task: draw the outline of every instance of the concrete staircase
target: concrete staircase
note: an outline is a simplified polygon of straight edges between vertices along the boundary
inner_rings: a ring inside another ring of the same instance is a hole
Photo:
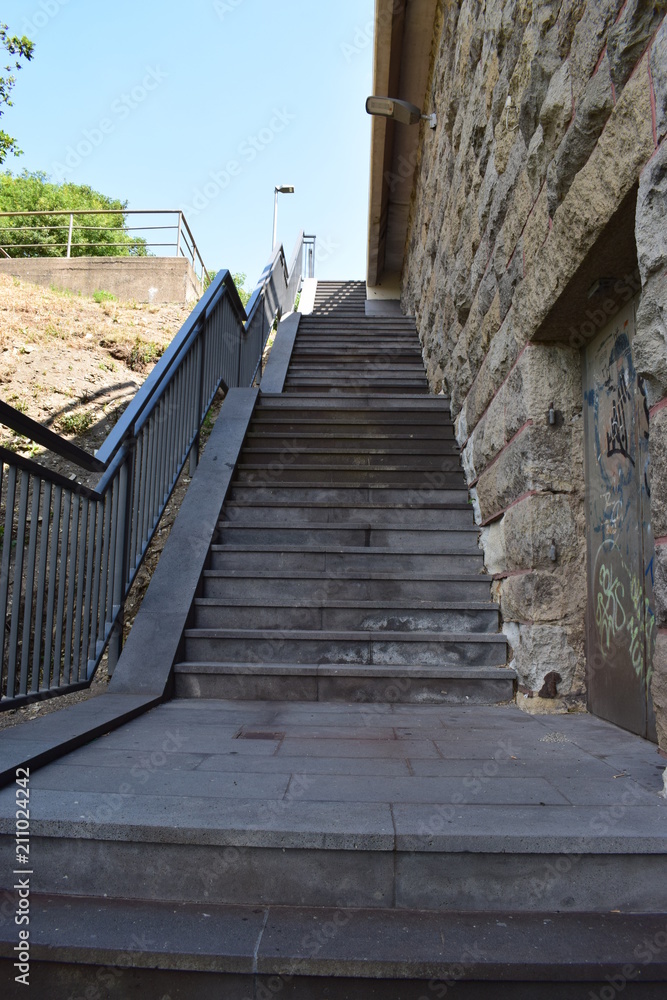
[[[408,318],[366,318],[362,283],[319,283],[314,313],[302,318],[282,394],[261,394],[244,443],[174,669],[175,699],[31,775],[31,985],[36,996],[158,1000],[425,1000],[453,995],[464,1000],[587,1000],[612,996],[660,1000],[667,975],[667,802],[657,796],[660,773],[652,745],[590,716],[531,717],[512,704],[516,676],[509,668],[456,448],[447,399],[428,396],[414,325]],[[14,863],[15,789],[0,791],[1,862],[9,873]],[[11,987],[3,996],[24,996],[12,981],[16,927],[0,920],[1,970]],[[7,889],[3,916],[15,897]]]
[[[448,399],[429,395],[413,319],[364,317],[364,283],[319,283],[314,312],[301,320],[282,395],[261,396],[243,448],[194,609],[193,627],[185,633],[185,659],[175,667],[177,697],[373,702],[396,700],[415,703],[490,704],[513,699],[514,673],[506,668],[506,642],[498,632],[498,610],[492,602],[454,435]]]

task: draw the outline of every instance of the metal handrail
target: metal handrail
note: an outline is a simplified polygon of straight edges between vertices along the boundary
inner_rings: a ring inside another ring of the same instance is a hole
[[[11,259],[8,250],[37,250],[42,248],[50,250],[65,250],[64,257],[70,258],[72,249],[109,247],[114,245],[107,243],[79,243],[73,242],[74,231],[107,231],[107,227],[97,226],[81,226],[74,229],[74,217],[104,215],[122,216],[123,222],[118,231],[126,234],[132,231],[175,230],[175,238],[169,242],[142,241],[145,248],[170,247],[175,249],[175,256],[187,257],[200,280],[210,281],[210,277],[183,212],[179,209],[121,209],[88,209],[39,210],[0,212],[0,219],[27,217],[68,217],[68,225],[60,226],[39,225],[14,227],[4,227],[0,220],[0,237],[3,232],[34,232],[40,230],[65,230],[69,233],[66,241],[46,244],[24,242],[18,243],[4,243],[0,238],[0,252]],[[125,228],[126,217],[131,215],[176,216],[175,222],[168,225]],[[131,239],[122,245],[128,250],[133,248]],[[27,254],[27,256],[40,256],[40,254]],[[135,249],[139,244],[137,239]]]
[[[102,472],[94,488],[0,447],[0,627],[0,708],[11,708],[26,702],[63,693],[88,685],[107,646],[111,673],[120,653],[125,601],[178,478],[189,459],[192,472],[198,459],[200,430],[217,389],[253,385],[274,319],[293,307],[301,277],[304,233],[300,233],[289,270],[282,246],[270,257],[246,313],[229,271],[219,273],[94,456],[5,404],[0,404],[0,422],[47,448],[49,452],[82,469]]]

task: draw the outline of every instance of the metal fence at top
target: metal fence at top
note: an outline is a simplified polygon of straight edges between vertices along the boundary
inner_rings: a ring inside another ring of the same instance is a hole
[[[303,232],[288,265],[281,246],[271,257],[245,311],[228,270],[220,272],[95,455],[91,455],[7,405],[0,402],[0,422],[80,468],[102,473],[93,489],[0,447],[0,661],[0,708],[11,708],[27,701],[87,687],[107,645],[111,671],[121,650],[124,602],[178,478],[189,456],[192,468],[198,458],[199,432],[217,389],[253,384],[274,319],[293,307],[302,274]]]
[[[182,256],[189,260],[199,280],[211,280],[184,214],[179,210],[101,210],[67,210],[0,212],[0,255],[7,258],[104,256],[109,255],[136,256]]]

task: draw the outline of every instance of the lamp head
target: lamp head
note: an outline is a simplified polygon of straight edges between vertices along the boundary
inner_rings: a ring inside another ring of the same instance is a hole
[[[288,194],[294,193],[295,189],[293,185],[281,185],[275,187],[275,191],[279,193],[283,193]]]
[[[391,98],[371,96],[366,100],[366,110],[368,114],[394,119],[400,123],[408,125],[415,125],[421,120],[422,112],[418,107],[409,102]]]

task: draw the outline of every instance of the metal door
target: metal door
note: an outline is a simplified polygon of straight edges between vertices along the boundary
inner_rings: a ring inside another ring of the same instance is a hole
[[[650,522],[649,434],[648,409],[643,382],[636,372],[632,352],[637,301],[633,301],[621,311],[586,349],[584,368],[584,396],[588,567],[587,662],[589,710],[597,715],[635,733],[656,741],[655,721],[650,695],[651,669],[656,632],[653,598],[653,540]]]

